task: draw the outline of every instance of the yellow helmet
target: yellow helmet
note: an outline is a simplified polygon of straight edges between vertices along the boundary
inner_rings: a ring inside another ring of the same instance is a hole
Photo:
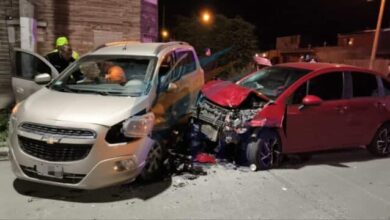
[[[62,36],[63,37],[58,37],[56,40],[56,46],[57,48],[64,45],[68,45],[69,43],[68,39],[66,37]]]

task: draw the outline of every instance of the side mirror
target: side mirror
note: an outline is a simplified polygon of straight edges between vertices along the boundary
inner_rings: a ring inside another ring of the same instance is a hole
[[[305,106],[316,106],[320,105],[323,101],[322,99],[317,96],[312,95],[308,95],[304,97],[302,103]]]
[[[43,84],[46,84],[50,82],[51,80],[51,78],[50,74],[46,73],[41,73],[43,74],[39,74],[34,77],[35,84],[36,83],[40,85]]]
[[[177,84],[173,83],[172,81],[171,83],[169,83],[167,90],[167,92],[171,93],[176,92],[178,88]]]

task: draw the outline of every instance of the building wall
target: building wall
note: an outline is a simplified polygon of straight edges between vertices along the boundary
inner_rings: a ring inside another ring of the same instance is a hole
[[[374,37],[375,32],[373,31],[364,31],[362,32],[361,32],[349,34],[338,35],[338,46],[342,47],[355,48],[364,48],[368,50],[369,51],[368,55],[370,54]],[[386,58],[390,58],[390,29],[383,29],[380,35],[378,46],[378,56],[381,57]]]
[[[63,35],[68,37],[73,48],[81,54],[85,53],[97,46],[110,41],[131,40],[137,41],[141,40],[141,0],[60,0],[35,0],[36,8],[35,17],[40,22],[46,23],[47,26],[38,28],[38,52],[44,54],[52,50],[54,46],[54,42],[57,37]]]
[[[8,92],[11,86],[10,76],[11,70],[11,64],[10,55],[12,46],[20,42],[11,43],[10,45],[8,34],[8,27],[14,27],[16,26],[12,23],[19,15],[19,7],[18,0],[1,0],[0,3],[0,94]],[[15,38],[18,33],[18,29],[14,28],[15,32]]]

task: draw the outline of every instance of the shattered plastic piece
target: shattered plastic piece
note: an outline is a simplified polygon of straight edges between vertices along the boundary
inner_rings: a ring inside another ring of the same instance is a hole
[[[216,162],[215,157],[209,154],[203,153],[199,153],[196,157],[194,161],[201,163],[208,163],[215,164]]]
[[[182,177],[185,179],[190,180],[194,180],[198,178],[198,176],[193,174],[184,174]]]
[[[250,166],[250,170],[254,172],[257,171],[257,167],[256,164],[251,164]]]

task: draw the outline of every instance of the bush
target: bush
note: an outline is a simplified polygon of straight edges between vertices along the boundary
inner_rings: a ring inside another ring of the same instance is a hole
[[[6,110],[0,110],[0,142],[5,142],[7,137],[8,131],[8,122],[10,114],[8,109]]]

